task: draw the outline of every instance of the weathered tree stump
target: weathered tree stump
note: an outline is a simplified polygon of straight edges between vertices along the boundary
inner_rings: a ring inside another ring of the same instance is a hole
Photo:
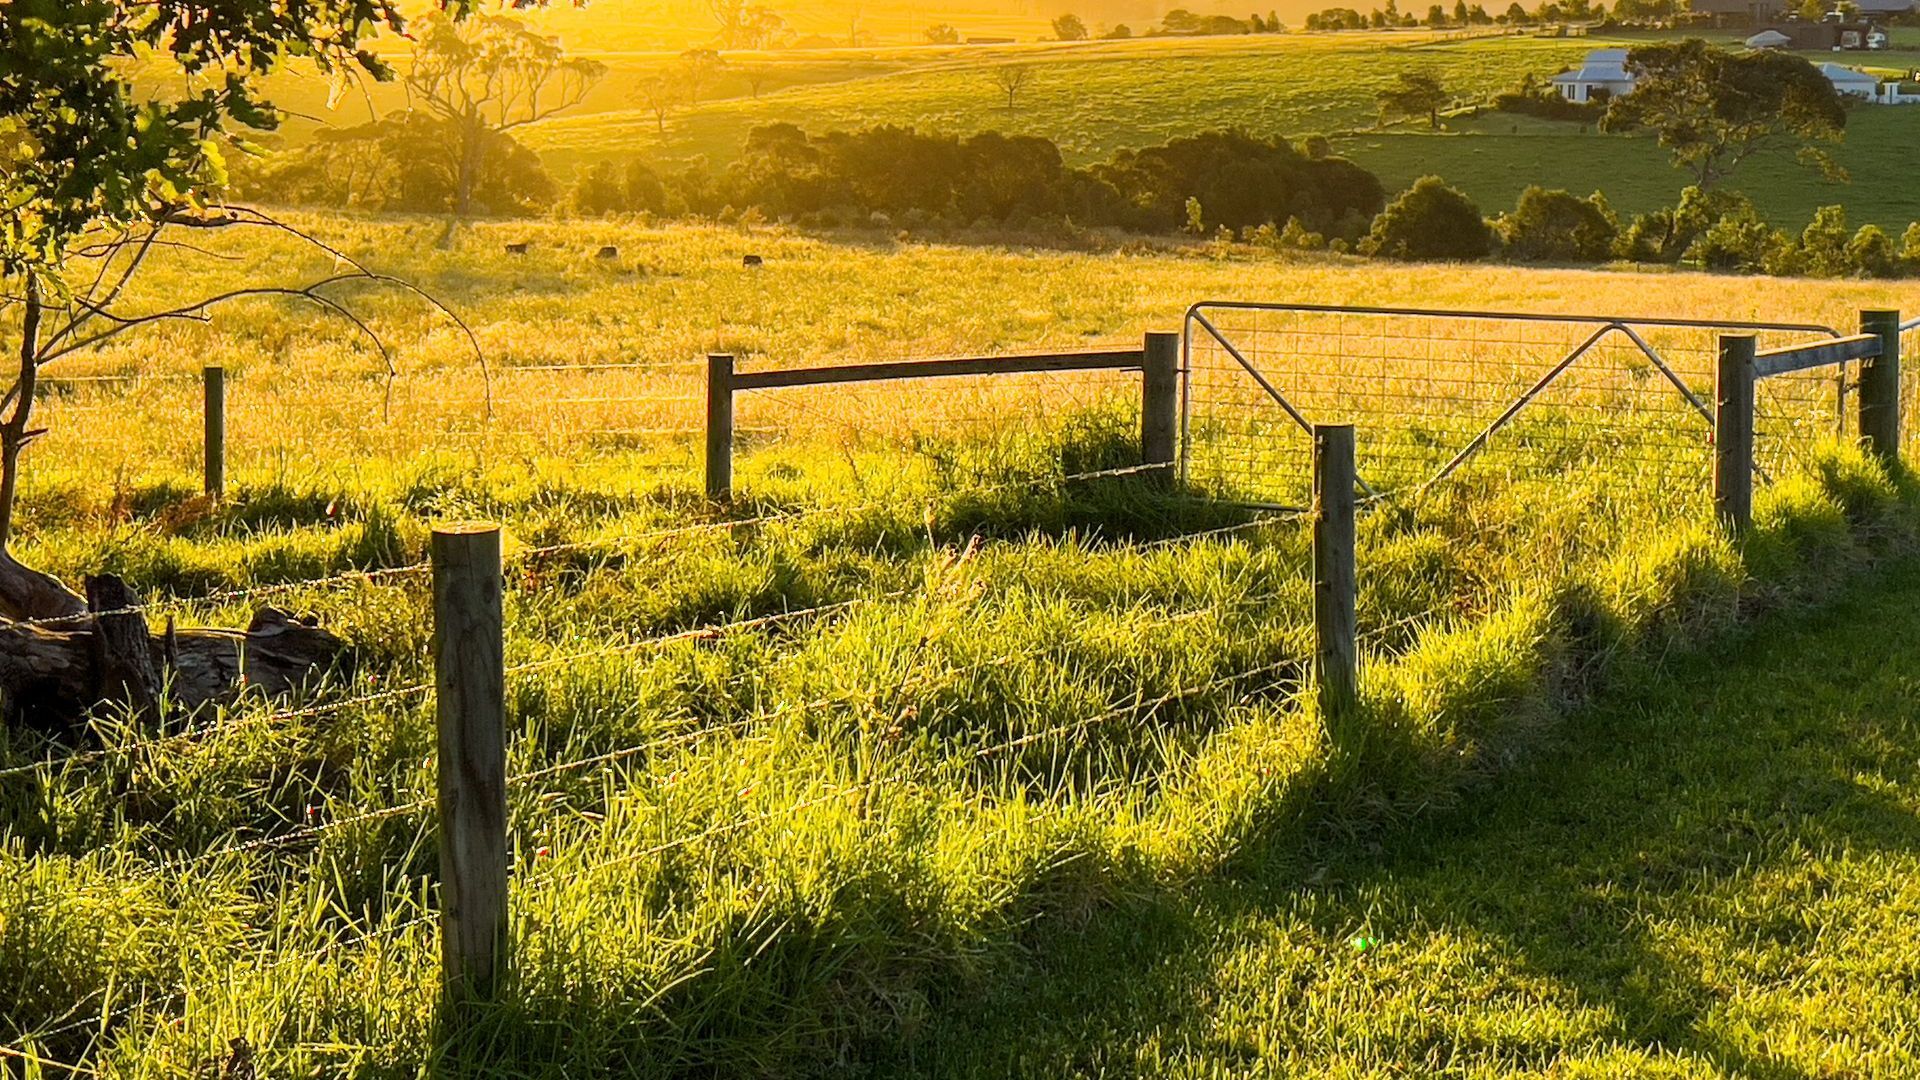
[[[237,697],[243,689],[272,696],[286,694],[342,666],[347,660],[345,641],[314,624],[273,608],[261,608],[245,631],[167,626],[163,634],[151,634],[138,596],[115,575],[91,577],[77,613],[62,596],[78,600],[54,579],[8,559],[0,567],[0,604],[16,621],[0,620],[0,706],[8,723],[59,731],[102,705],[129,709],[142,718],[159,719],[162,700],[184,712]],[[9,563],[17,581],[40,579],[56,590],[9,590]],[[33,613],[33,603],[14,606],[14,599],[30,594],[45,613]]]

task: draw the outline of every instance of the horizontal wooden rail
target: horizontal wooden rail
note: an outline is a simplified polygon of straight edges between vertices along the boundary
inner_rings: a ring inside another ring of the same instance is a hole
[[[1808,344],[1777,348],[1756,353],[1753,362],[1754,376],[1762,378],[1852,361],[1878,358],[1883,351],[1883,339],[1878,333],[1864,333],[1848,337]]]
[[[1141,370],[1145,362],[1144,350],[1135,349],[1012,356],[885,362],[732,374],[731,385],[735,391],[803,386],[939,377],[994,375],[1081,370]]]

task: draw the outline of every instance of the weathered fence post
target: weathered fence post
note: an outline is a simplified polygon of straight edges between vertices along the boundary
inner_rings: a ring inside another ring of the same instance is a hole
[[[1878,357],[1863,363],[1859,375],[1858,410],[1858,431],[1868,451],[1888,464],[1898,460],[1901,440],[1901,394],[1900,316],[1897,311],[1870,310],[1860,312],[1861,333],[1878,335],[1881,340],[1881,352]]]
[[[1180,336],[1174,333],[1150,332],[1145,335],[1142,368],[1141,439],[1142,463],[1147,466],[1162,465],[1166,467],[1152,474],[1154,481],[1172,487],[1179,419],[1179,378]]]
[[[706,458],[705,476],[707,497],[716,500],[730,499],[731,494],[734,415],[733,404],[733,378],[734,356],[725,354],[708,355]]]
[[[1313,610],[1316,639],[1314,671],[1315,689],[1322,717],[1336,722],[1349,716],[1357,701],[1355,469],[1355,442],[1353,425],[1315,425],[1313,431]]]
[[[462,524],[436,528],[431,540],[438,739],[437,753],[443,989],[447,1003],[457,1008],[462,1002],[489,994],[506,964],[508,851],[506,833],[505,726],[502,597],[503,587],[502,538],[497,524]]]
[[[1751,524],[1754,457],[1755,369],[1756,339],[1753,335],[1729,335],[1719,338],[1714,438],[1715,456],[1713,495],[1717,517],[1737,533],[1745,531]]]
[[[226,413],[224,368],[220,366],[206,366],[203,370],[203,411],[204,419],[203,464],[204,490],[207,495],[217,499],[224,494],[225,468],[225,429]]]

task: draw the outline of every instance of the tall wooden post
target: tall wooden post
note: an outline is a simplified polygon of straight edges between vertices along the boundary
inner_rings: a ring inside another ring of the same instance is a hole
[[[1154,480],[1167,486],[1173,485],[1179,417],[1179,376],[1180,336],[1174,333],[1150,332],[1145,335],[1142,366],[1141,447],[1143,465],[1165,465],[1163,469],[1151,474]]]
[[[224,368],[220,366],[206,366],[203,370],[203,414],[204,418],[203,463],[204,490],[207,495],[217,499],[224,494],[225,472],[225,442],[226,412]]]
[[[502,538],[497,524],[460,524],[435,529],[431,541],[438,746],[437,754],[443,987],[449,1006],[489,994],[506,965],[508,872],[502,595],[503,589]]]
[[[1753,335],[1729,335],[1720,337],[1716,383],[1714,500],[1717,517],[1737,534],[1751,526],[1754,459],[1755,368],[1756,340]]]
[[[735,357],[725,354],[708,355],[706,455],[706,497],[716,500],[725,500],[731,497],[734,413],[732,380]]]
[[[1355,492],[1356,477],[1354,428],[1350,425],[1315,425],[1313,432],[1313,613],[1316,639],[1314,671],[1315,689],[1323,719],[1336,723],[1350,715],[1357,701],[1356,565]]]
[[[1901,397],[1900,316],[1897,311],[1870,310],[1860,312],[1860,332],[1878,335],[1881,339],[1881,352],[1878,357],[1863,363],[1859,377],[1858,408],[1858,432],[1868,451],[1888,464],[1898,461],[1901,445]]]

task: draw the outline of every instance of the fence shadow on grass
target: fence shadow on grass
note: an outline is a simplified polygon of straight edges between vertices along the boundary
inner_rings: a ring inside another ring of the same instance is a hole
[[[1872,1043],[1898,1040],[1864,1004],[1840,997],[1897,974],[1897,962],[1847,953],[1814,965],[1856,964],[1863,987],[1835,988],[1831,971],[1793,987],[1785,968],[1803,965],[1891,898],[1854,897],[1852,914],[1821,911],[1850,901],[1828,875],[1836,856],[1911,860],[1920,847],[1920,819],[1887,788],[1920,788],[1920,709],[1908,676],[1920,564],[1815,616],[1774,615],[1740,637],[1643,680],[1628,679],[1567,722],[1562,745],[1446,814],[1382,837],[1312,842],[1244,877],[1208,887],[1197,901],[1175,897],[1103,914],[1076,931],[1036,937],[1021,974],[996,989],[948,1001],[927,1029],[868,1047],[873,1072],[987,1076],[1153,1074],[1177,1063],[1196,1072],[1303,1069],[1546,1068],[1566,1057],[1621,1055],[1643,1067],[1671,1056],[1732,1074],[1784,1080],[1811,1075],[1807,1066],[1764,1049],[1813,1036],[1870,1073]],[[1836,995],[1817,1019],[1804,1016],[1821,994]],[[1791,1000],[1753,1004],[1752,996],[1785,992]],[[1768,1036],[1767,1016],[1797,1027]]]

